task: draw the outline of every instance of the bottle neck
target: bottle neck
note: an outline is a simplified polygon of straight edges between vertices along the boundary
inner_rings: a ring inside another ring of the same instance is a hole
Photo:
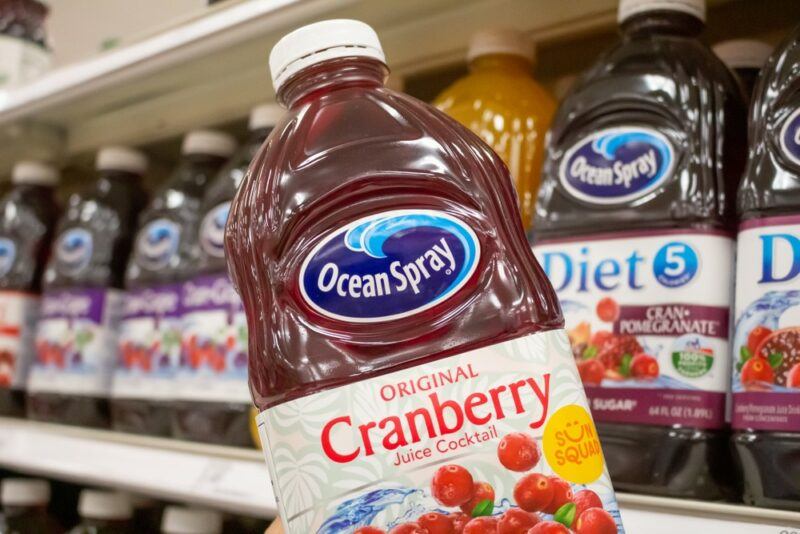
[[[97,190],[106,193],[113,189],[134,187],[139,185],[141,178],[138,174],[131,173],[126,171],[116,170],[104,170],[99,172],[98,179],[96,183]]]
[[[363,87],[381,87],[388,73],[387,67],[381,62],[372,58],[358,57],[344,57],[318,63],[300,71],[280,86],[277,94],[278,102],[286,107],[291,108],[296,106],[320,93],[325,93],[348,87],[358,86]]]
[[[644,12],[626,19],[620,26],[623,36],[631,38],[643,37],[651,35],[671,35],[689,37],[694,37],[699,35],[705,27],[704,22],[689,13],[667,10]]]
[[[475,57],[469,64],[469,71],[474,72],[479,70],[484,71],[488,70],[501,71],[530,75],[533,65],[528,59],[518,56],[507,54],[491,54]]]

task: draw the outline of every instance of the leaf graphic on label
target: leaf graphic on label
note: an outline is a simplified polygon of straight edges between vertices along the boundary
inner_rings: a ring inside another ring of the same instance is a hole
[[[583,404],[585,397],[584,389],[575,368],[571,365],[562,365],[551,370],[550,387],[551,404]]]
[[[300,429],[307,438],[316,440],[319,434],[319,430],[325,423],[338,414],[339,393],[335,390],[330,390],[319,395],[310,395],[294,401],[276,406],[270,410],[271,420],[276,426],[291,431]]]
[[[619,372],[622,376],[628,377],[631,373],[631,364],[633,357],[630,353],[627,353],[622,356]]]
[[[576,505],[573,503],[566,503],[557,510],[553,517],[554,520],[562,524],[568,528],[572,526],[576,513]]]
[[[494,507],[494,503],[488,499],[479,502],[473,509],[471,513],[472,517],[488,516],[492,515]]]
[[[752,357],[752,353],[751,352],[747,346],[742,346],[740,350],[740,362],[744,363]]]
[[[270,450],[275,470],[276,483],[281,489],[282,501],[287,513],[291,516],[310,508],[317,501],[323,497],[324,489],[328,484],[326,462],[322,455],[312,452],[304,454],[300,453],[296,456],[293,450],[288,447],[281,447]]]
[[[769,364],[773,369],[777,369],[781,364],[783,362],[784,356],[782,353],[771,353],[768,357]]]

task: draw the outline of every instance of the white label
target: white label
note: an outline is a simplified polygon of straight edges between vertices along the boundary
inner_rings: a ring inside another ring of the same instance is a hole
[[[38,312],[38,298],[32,295],[14,291],[0,291],[0,388],[22,389],[27,378],[29,368],[34,358],[34,338],[35,328]]]
[[[543,518],[551,518],[552,512],[572,525],[580,518],[565,518],[565,510],[556,512],[571,501],[573,492],[588,489],[598,494],[606,511],[602,513],[623,532],[613,491],[605,467],[600,446],[564,331],[551,331],[526,336],[300,398],[271,408],[259,415],[259,429],[285,530],[292,534],[353,532],[359,527],[369,525],[388,530],[400,524],[420,520],[431,512],[444,512],[456,519],[467,508],[472,515],[490,515],[498,519],[510,508],[523,505]],[[565,489],[559,496],[540,503],[518,502],[514,488],[537,482]],[[481,486],[481,492],[470,482],[452,490],[441,483],[442,475],[453,471]],[[523,443],[528,455],[511,455],[505,452],[508,443]],[[493,495],[485,493],[490,485]]]

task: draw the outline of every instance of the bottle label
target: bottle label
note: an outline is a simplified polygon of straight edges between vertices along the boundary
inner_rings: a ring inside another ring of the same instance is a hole
[[[53,392],[91,396],[108,396],[110,383],[117,355],[117,335],[122,307],[122,292],[101,288],[48,291],[42,298],[39,321],[36,336],[36,359],[28,381],[28,390],[36,392]]]
[[[732,351],[734,360],[732,385],[733,407],[732,423],[735,428],[746,429],[797,431],[800,426],[800,215],[747,220],[741,224],[738,237],[736,283],[735,331]]]
[[[214,258],[224,258],[224,239],[225,227],[231,203],[232,202],[228,201],[219,204],[207,213],[204,217],[201,223],[199,235],[199,241],[202,248],[205,253]]]
[[[16,244],[11,238],[0,237],[0,276],[4,276],[8,274],[13,266],[16,258],[17,249]]]
[[[168,284],[159,286],[135,289],[127,292],[124,298],[123,314],[120,326],[119,355],[112,385],[112,396],[119,398],[142,398],[162,400],[174,397],[174,378],[179,363],[181,343],[181,327],[180,284]]]
[[[182,345],[176,392],[176,398],[187,400],[230,402],[250,404],[250,395],[247,380],[247,329],[245,313],[240,299],[226,273],[214,275],[204,275],[184,283],[182,287],[182,306],[183,312]]]
[[[88,266],[93,254],[93,237],[90,231],[83,228],[72,228],[62,233],[59,237],[55,245],[55,253],[60,271],[66,274],[71,274],[79,272]]]
[[[34,359],[34,338],[39,304],[38,297],[21,292],[4,290],[0,292],[0,388],[23,389],[27,379],[30,366]]]
[[[556,519],[574,528],[579,521],[573,501],[592,496],[585,493],[576,499],[575,493],[588,489],[595,493],[594,506],[606,509],[593,512],[623,533],[614,493],[608,476],[597,435],[563,329],[533,334],[296,399],[270,408],[259,415],[258,426],[285,530],[293,534],[350,532],[366,524],[387,530],[433,512],[499,517],[507,510],[521,506],[546,519]],[[470,519],[454,515],[451,519]]]
[[[644,196],[658,188],[672,173],[675,163],[675,151],[671,142],[666,136],[656,130],[644,127],[616,127],[604,129],[583,138],[567,149],[562,159],[559,171],[560,181],[567,192],[579,200],[594,204],[617,204],[628,203]]]
[[[467,224],[455,217],[440,211],[412,209],[383,212],[356,220],[324,238],[305,259],[300,270],[299,283],[304,301],[317,312],[325,316],[346,321],[366,323],[392,320],[417,314],[438,304],[452,296],[467,282],[477,266],[480,254],[480,245],[475,233]]]
[[[596,420],[669,426],[677,423],[700,428],[720,428],[725,422],[725,399],[729,381],[729,317],[732,292],[734,241],[722,232],[695,230],[669,230],[610,234],[543,242],[534,246],[534,252],[558,293],[573,350]]]
[[[796,165],[800,165],[800,109],[796,109],[785,122],[781,130],[780,137],[780,142],[782,150],[785,155],[790,161]]]
[[[160,218],[150,222],[138,232],[135,247],[135,255],[137,263],[148,270],[157,270],[167,266],[178,250],[181,229],[179,224],[166,218]]]

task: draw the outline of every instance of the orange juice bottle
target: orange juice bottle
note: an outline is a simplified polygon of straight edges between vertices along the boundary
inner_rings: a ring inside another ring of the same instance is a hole
[[[496,151],[508,166],[518,194],[524,227],[529,227],[539,183],[541,166],[543,161],[544,138],[556,108],[556,101],[532,76],[535,59],[535,46],[523,33],[509,29],[481,30],[472,37],[468,52],[469,74],[442,92],[434,102],[437,107],[472,130]]]

